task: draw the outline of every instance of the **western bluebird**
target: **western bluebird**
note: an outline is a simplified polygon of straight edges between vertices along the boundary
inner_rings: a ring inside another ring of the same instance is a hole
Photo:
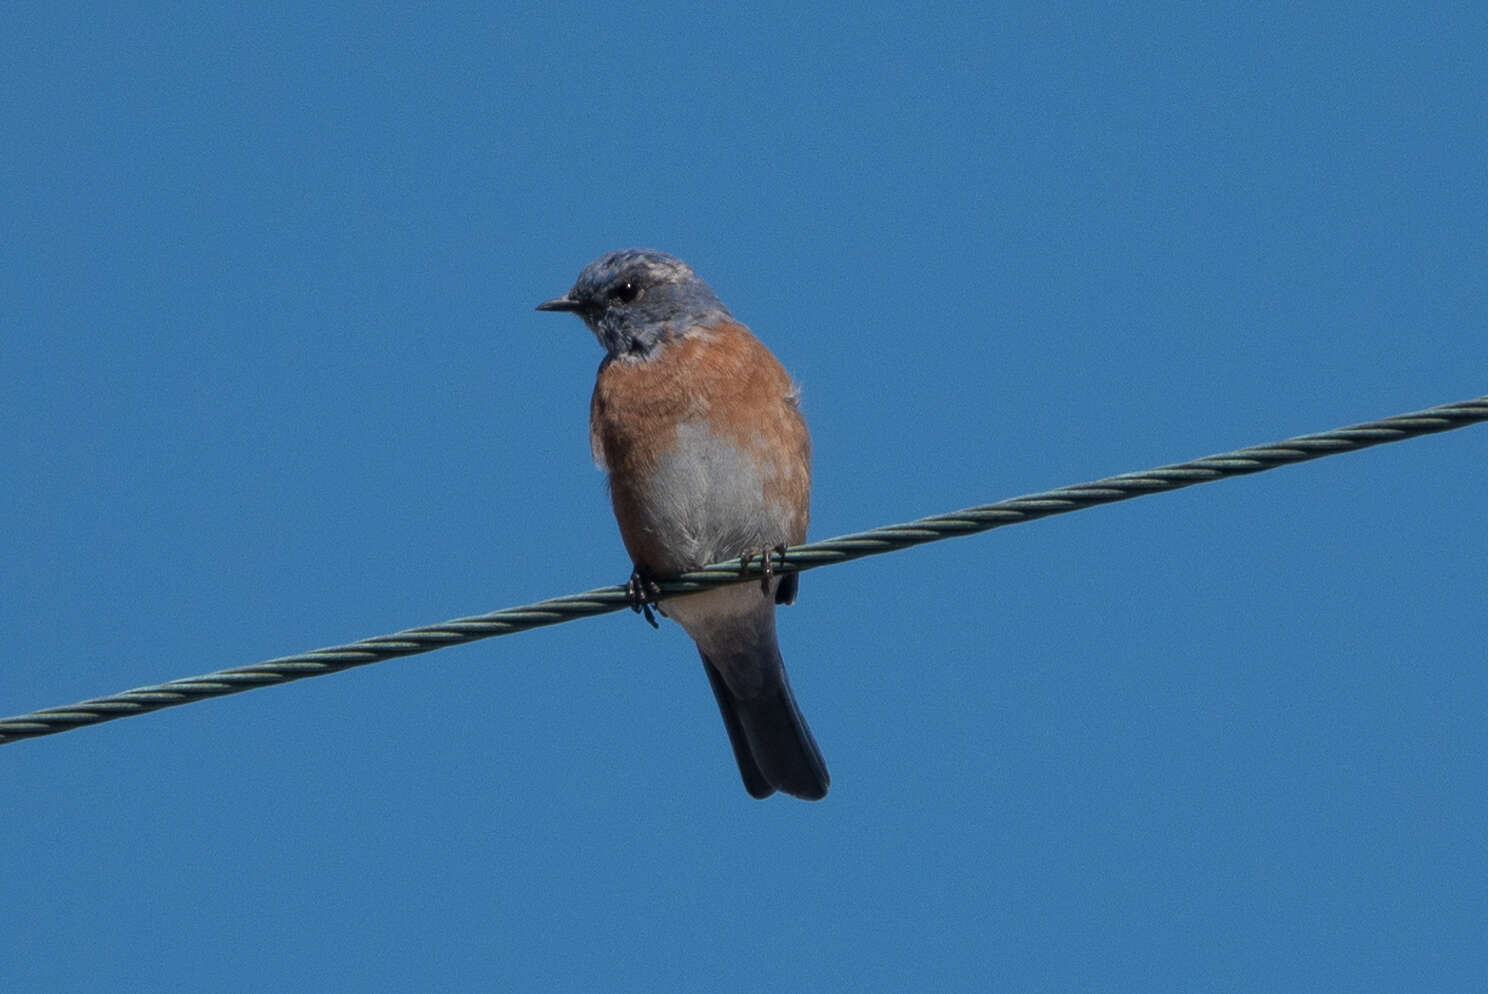
[[[804,541],[809,516],[810,439],[799,408],[799,392],[779,362],[683,261],[660,252],[633,249],[605,254],[584,268],[568,294],[538,304],[538,310],[577,312],[605,349],[591,401],[590,440],[595,461],[608,472],[613,511],[634,566],[630,589],[638,610],[649,597],[654,579],[734,557],[768,556],[768,550]],[[830,781],[822,756],[794,700],[777,643],[774,604],[794,602],[799,574],[768,575],[761,584],[738,584],[670,598],[657,606],[696,642],[748,793],[762,799],[779,790],[811,801],[825,796]]]

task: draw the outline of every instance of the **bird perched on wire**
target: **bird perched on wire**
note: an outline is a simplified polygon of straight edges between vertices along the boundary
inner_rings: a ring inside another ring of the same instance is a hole
[[[654,580],[729,558],[762,558],[766,571],[761,583],[737,584],[665,599],[656,605],[695,641],[719,706],[745,788],[759,799],[780,791],[811,801],[825,796],[830,781],[823,758],[794,700],[776,640],[775,604],[794,602],[800,574],[771,574],[769,552],[804,541],[809,516],[810,439],[799,408],[799,392],[777,359],[726,307],[685,262],[661,252],[632,249],[604,254],[584,268],[569,293],[540,303],[538,310],[578,313],[605,349],[591,401],[590,443],[596,462],[608,472],[611,498],[621,537],[635,567],[628,588],[634,608],[647,611],[659,592]]]

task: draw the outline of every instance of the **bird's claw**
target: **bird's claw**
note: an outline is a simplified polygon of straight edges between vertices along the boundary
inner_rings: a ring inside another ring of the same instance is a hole
[[[771,591],[770,584],[775,575],[775,568],[771,553],[778,553],[782,558],[783,563],[787,547],[784,543],[775,546],[763,548],[756,552],[746,552],[741,555],[740,574],[746,574],[752,560],[757,556],[761,562],[761,574],[760,583],[762,592],[767,598]]]
[[[633,571],[626,585],[626,594],[629,605],[635,613],[642,614],[651,626],[660,629],[652,609],[652,605],[657,603],[661,593],[660,587],[652,577],[649,571],[637,566]]]

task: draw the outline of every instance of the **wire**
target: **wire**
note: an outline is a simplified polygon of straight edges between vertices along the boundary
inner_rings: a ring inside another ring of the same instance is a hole
[[[1077,510],[1444,431],[1488,420],[1487,395],[1397,416],[1066,487],[792,547],[771,560],[776,572],[801,571]],[[390,659],[620,610],[630,606],[624,586],[611,586],[261,662],[0,719],[0,745],[187,703],[338,671]],[[762,568],[757,558],[746,567],[737,560],[711,565],[659,584],[663,595],[673,595],[760,578]]]

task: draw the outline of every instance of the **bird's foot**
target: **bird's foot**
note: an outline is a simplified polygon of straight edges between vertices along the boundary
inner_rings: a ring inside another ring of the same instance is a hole
[[[768,597],[770,593],[770,584],[775,574],[774,564],[771,553],[779,553],[783,560],[787,547],[784,543],[771,547],[764,547],[757,551],[746,552],[740,556],[740,573],[744,574],[748,572],[749,565],[756,556],[760,559],[762,572],[760,581],[763,594]]]
[[[635,613],[643,614],[647,622],[654,628],[660,628],[651,607],[659,601],[661,590],[649,570],[641,566],[636,565],[626,585],[626,594],[630,606]]]

